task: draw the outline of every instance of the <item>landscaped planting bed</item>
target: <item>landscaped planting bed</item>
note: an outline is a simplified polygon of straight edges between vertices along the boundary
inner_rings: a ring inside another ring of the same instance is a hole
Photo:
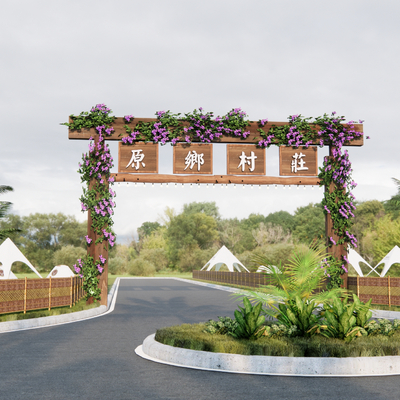
[[[277,337],[261,336],[258,340],[238,339],[229,335],[217,334],[211,334],[203,331],[207,328],[205,323],[167,327],[157,330],[155,340],[166,345],[194,350],[223,353],[250,355],[301,357],[362,357],[385,356],[395,356],[400,355],[400,330],[395,330],[390,337],[383,334],[358,337],[349,343],[340,339],[328,338],[318,335],[309,338],[299,337]]]

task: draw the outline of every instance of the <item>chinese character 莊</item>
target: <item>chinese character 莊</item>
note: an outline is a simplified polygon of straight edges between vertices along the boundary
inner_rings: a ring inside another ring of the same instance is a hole
[[[248,165],[250,166],[249,169],[250,172],[253,172],[255,168],[255,161],[257,158],[252,150],[250,156],[246,156],[244,151],[243,150],[240,156],[239,155],[240,161],[240,162],[237,168],[239,168],[241,167],[243,173],[247,164]]]
[[[141,167],[145,167],[145,163],[143,161],[145,154],[142,153],[143,150],[141,149],[137,150],[132,150],[132,156],[126,168],[128,168],[130,165],[137,170],[140,168],[140,164],[143,166]]]
[[[300,152],[300,154],[296,153],[292,156],[293,159],[291,163],[291,172],[297,173],[299,171],[308,170],[308,167],[305,167],[305,160],[302,158],[306,155]]]
[[[190,151],[189,151],[185,159],[185,164],[186,166],[184,170],[188,168],[193,169],[193,168],[197,163],[197,169],[199,172],[202,164],[203,166],[204,162],[204,153],[198,153],[194,150]]]

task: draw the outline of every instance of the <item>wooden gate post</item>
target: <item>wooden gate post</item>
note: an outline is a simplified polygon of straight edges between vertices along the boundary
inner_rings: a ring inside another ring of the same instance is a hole
[[[91,214],[92,210],[88,208],[88,237],[92,240],[90,244],[87,249],[87,254],[93,257],[95,264],[99,259],[100,255],[107,260],[103,266],[104,269],[99,279],[99,287],[101,290],[101,297],[100,304],[107,306],[108,284],[108,240],[103,240],[99,243],[95,243],[101,236],[103,239],[103,235],[98,235],[92,228],[92,218]],[[89,183],[89,190],[96,184],[96,179],[92,178]],[[99,141],[99,136],[97,133],[94,137],[94,144],[96,147]],[[104,179],[105,185],[109,186],[107,179]],[[86,303],[91,303],[94,301],[89,299]]]
[[[342,260],[342,256],[347,255],[347,251],[344,244],[338,244],[340,237],[335,233],[333,225],[333,221],[330,213],[325,214],[325,228],[326,236],[327,254],[334,256],[337,260]],[[343,287],[347,289],[348,285],[347,283],[348,273],[346,272],[341,276],[343,280]],[[325,186],[325,191],[329,191],[330,194],[335,190],[336,186],[332,181],[329,187]],[[333,159],[333,147],[329,145],[329,157]],[[337,245],[333,244],[330,248],[329,243],[329,239],[331,237]]]

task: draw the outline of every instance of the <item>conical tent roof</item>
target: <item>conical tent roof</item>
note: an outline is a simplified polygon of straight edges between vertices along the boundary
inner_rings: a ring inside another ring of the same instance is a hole
[[[376,265],[379,265],[383,263],[385,264],[380,276],[383,278],[393,264],[396,263],[400,263],[400,249],[396,244],[391,251]]]
[[[58,265],[57,267],[56,265],[48,275],[47,278],[62,278],[73,277],[74,275],[73,271],[71,270],[69,266],[65,265]]]
[[[43,278],[41,276],[35,268],[27,259],[9,237],[0,245],[0,263],[2,264],[0,267],[0,279],[15,279],[16,277],[11,270],[12,264],[17,261],[24,263],[29,266],[31,270],[37,274],[39,278]]]
[[[245,266],[223,245],[214,256],[205,264],[201,270],[205,270],[209,271],[215,266],[215,270],[218,271],[224,263],[228,268],[230,272],[234,272],[235,268],[238,272],[242,272],[241,269],[242,267],[244,271],[249,272]]]

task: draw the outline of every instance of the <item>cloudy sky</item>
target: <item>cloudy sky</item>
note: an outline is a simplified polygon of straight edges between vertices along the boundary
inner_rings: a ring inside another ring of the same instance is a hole
[[[80,212],[81,183],[77,169],[82,153],[86,151],[88,142],[68,140],[67,128],[60,123],[98,103],[106,103],[117,116],[132,114],[137,117],[152,117],[158,109],[184,113],[200,107],[221,115],[235,107],[241,107],[252,120],[286,121],[289,115],[300,114],[314,117],[334,111],[350,120],[364,120],[364,133],[372,138],[361,148],[348,148],[354,171],[353,176],[358,185],[354,192],[357,200],[388,199],[397,192],[391,177],[400,178],[399,143],[396,119],[400,108],[399,81],[400,3],[395,1],[249,0],[245,1],[229,0],[112,0],[0,0],[0,184],[13,186],[15,191],[0,199],[13,202],[13,212],[21,215],[63,212],[83,220],[87,217]],[[143,222],[157,220],[168,206],[180,211],[184,203],[195,201],[216,201],[223,218],[245,218],[251,213],[268,213],[281,210],[292,212],[298,207],[321,201],[322,191],[315,189],[219,188],[184,188],[136,187],[132,185],[116,186],[115,230],[121,241],[130,237]],[[278,175],[277,150],[267,151],[267,175]],[[165,146],[162,150],[160,172],[172,172],[169,157],[171,149]],[[224,162],[220,161],[215,173],[223,173]],[[111,147],[115,159],[117,148],[115,142]]]

